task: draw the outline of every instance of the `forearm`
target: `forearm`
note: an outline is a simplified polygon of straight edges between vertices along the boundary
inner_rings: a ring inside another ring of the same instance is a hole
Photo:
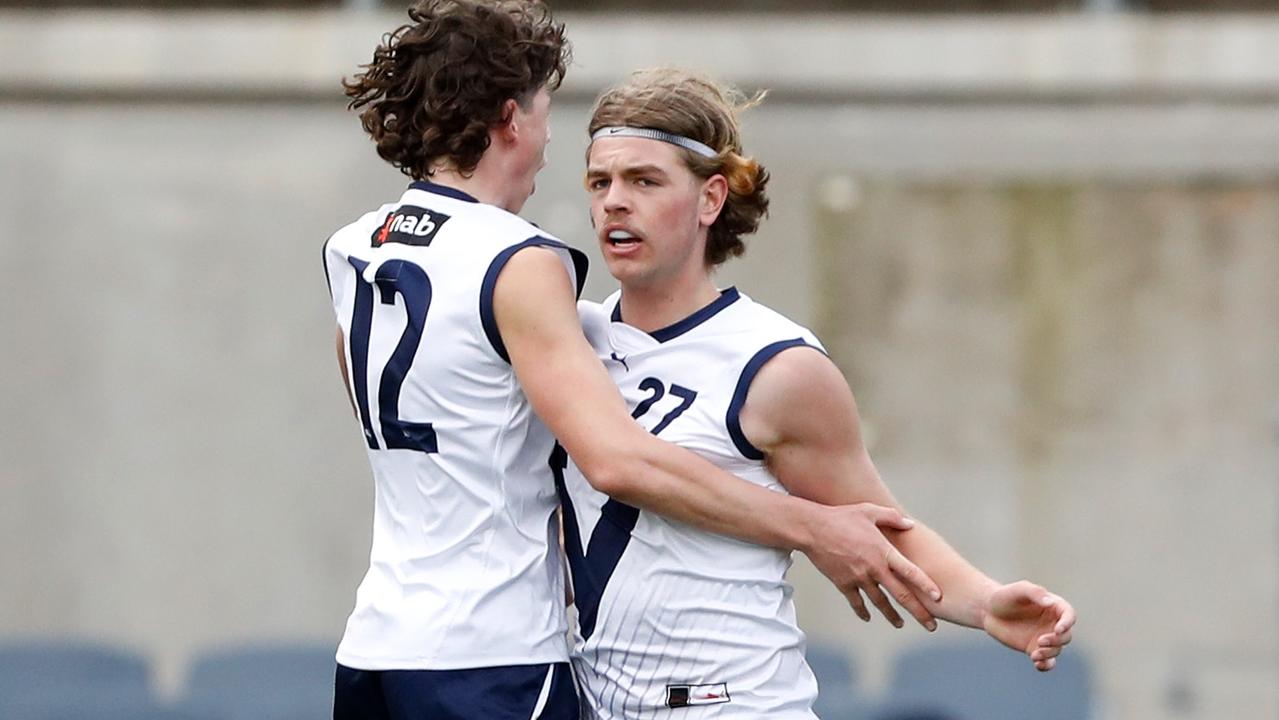
[[[922,597],[926,607],[935,617],[968,627],[981,628],[985,614],[988,610],[991,595],[1000,585],[974,567],[956,551],[934,530],[917,521],[915,528],[907,532],[885,530],[885,534],[896,547],[939,585],[944,595],[939,603]]]
[[[620,501],[717,534],[726,535],[747,542],[784,549],[806,551],[810,548],[824,508],[812,502],[774,491],[738,478],[688,450],[660,440],[634,425],[635,433],[612,446],[618,450],[596,461],[582,460],[577,463],[592,484]]]

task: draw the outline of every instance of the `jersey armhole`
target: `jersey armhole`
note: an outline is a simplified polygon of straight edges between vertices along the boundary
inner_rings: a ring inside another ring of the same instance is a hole
[[[761,461],[765,460],[765,454],[748,440],[741,428],[740,414],[748,395],[751,384],[762,367],[775,356],[785,350],[796,347],[811,347],[826,355],[823,348],[810,344],[801,337],[772,343],[759,350],[745,365],[734,390],[726,416],[726,427],[737,450],[747,459]]]
[[[332,303],[334,296],[331,274],[329,269],[327,256],[330,244],[335,235],[330,235],[322,245],[321,254],[322,265],[324,269],[326,284],[330,297]]]
[[[575,297],[579,299],[584,286],[588,267],[588,260],[584,253],[561,242],[546,237],[536,236],[502,250],[494,259],[485,274],[480,291],[479,308],[482,327],[491,346],[502,360],[509,363],[510,359],[498,328],[493,307],[493,298],[498,277],[509,260],[519,251],[531,247],[547,247],[562,251],[571,260],[573,267],[573,280],[575,284]]]

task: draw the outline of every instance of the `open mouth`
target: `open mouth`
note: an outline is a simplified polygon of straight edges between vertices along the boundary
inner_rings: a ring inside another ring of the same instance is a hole
[[[616,229],[609,232],[607,236],[608,243],[616,247],[627,247],[635,245],[642,241],[640,238],[627,230]]]

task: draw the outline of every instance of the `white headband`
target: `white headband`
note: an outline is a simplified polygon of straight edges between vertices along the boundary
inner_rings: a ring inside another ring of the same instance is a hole
[[[592,142],[602,137],[636,137],[656,140],[665,142],[679,146],[707,158],[714,158],[718,156],[717,152],[710,147],[700,142],[687,137],[666,132],[658,129],[621,126],[602,127],[591,136]]]

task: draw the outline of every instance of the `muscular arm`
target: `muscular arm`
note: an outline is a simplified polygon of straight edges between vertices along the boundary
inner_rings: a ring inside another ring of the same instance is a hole
[[[494,293],[494,315],[514,369],[534,410],[554,433],[594,487],[626,503],[715,532],[758,544],[803,551],[847,595],[888,575],[902,575],[923,595],[935,591],[935,586],[904,559],[891,565],[885,559],[890,547],[876,527],[875,521],[909,527],[897,514],[879,515],[882,509],[830,507],[776,493],[733,476],[691,452],[658,439],[633,421],[616,387],[581,332],[572,285],[554,251],[534,247],[515,253],[501,272]]]
[[[741,426],[748,439],[765,453],[770,471],[793,493],[825,504],[868,502],[901,509],[874,466],[861,438],[857,407],[847,383],[831,361],[815,349],[799,348],[782,352],[763,366],[752,384],[741,414]],[[1068,639],[1074,612],[1066,602],[1027,582],[1002,586],[971,565],[931,529],[919,523],[910,533],[886,531],[895,546],[939,584],[944,594],[939,603],[925,598],[925,605],[936,617],[969,627],[982,628],[1007,645],[1030,655],[1039,669],[1047,670]],[[1022,617],[1029,608],[1033,617]],[[1033,608],[1019,607],[1027,601]]]

